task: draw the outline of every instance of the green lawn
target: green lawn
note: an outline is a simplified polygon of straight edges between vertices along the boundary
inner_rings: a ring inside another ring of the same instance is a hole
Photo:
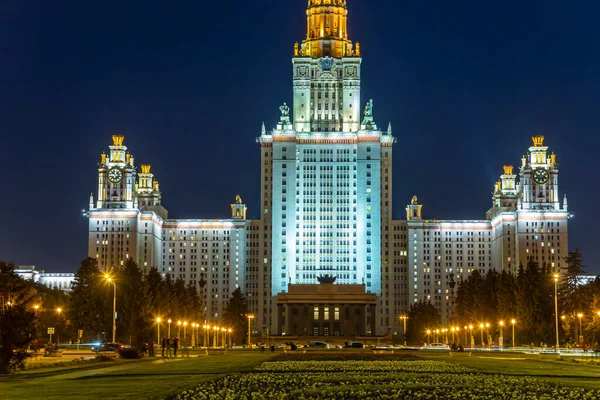
[[[179,393],[184,390],[233,372],[247,372],[273,356],[270,352],[246,351],[233,351],[225,355],[215,355],[166,360],[162,359],[144,359],[140,361],[117,361],[77,366],[68,366],[69,370],[51,368],[28,371],[0,380],[0,399],[129,399],[164,399]],[[423,358],[450,362],[473,368],[483,373],[530,376],[564,385],[576,386],[588,389],[600,389],[600,365],[562,361],[541,360],[533,358],[519,358],[509,353],[474,354],[468,358],[449,357],[448,353],[416,352],[411,354]],[[299,352],[291,356],[300,358],[323,356],[318,354],[303,354]],[[342,354],[347,352],[327,352],[327,358]],[[372,352],[364,351],[365,355],[373,356]]]
[[[231,372],[240,372],[249,371],[271,357],[270,353],[250,352],[229,352],[229,354],[220,356],[206,356],[166,360],[160,359],[149,361],[120,363],[116,365],[104,366],[99,362],[98,368],[90,369],[86,368],[42,377],[27,373],[19,374],[9,379],[0,380],[0,399],[103,399],[163,399],[204,382],[217,378]]]
[[[531,358],[519,358],[509,353],[492,353],[488,355],[478,355],[474,353],[469,358],[459,358],[451,357],[446,354],[432,355],[424,355],[420,353],[418,355],[426,358],[456,363],[465,366],[474,368],[484,373],[526,376],[542,379],[564,385],[575,386],[590,389],[600,389],[600,365],[592,365],[586,362],[576,363],[567,359],[563,361],[544,360],[536,359],[536,355],[532,355]]]

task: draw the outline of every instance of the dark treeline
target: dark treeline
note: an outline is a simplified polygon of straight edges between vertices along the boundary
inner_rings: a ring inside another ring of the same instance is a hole
[[[144,273],[132,259],[107,274],[100,270],[95,259],[89,258],[83,260],[75,275],[75,281],[70,293],[50,289],[21,278],[14,273],[15,264],[0,262],[0,374],[22,367],[26,355],[24,350],[43,347],[50,341],[47,328],[55,328],[51,343],[83,343],[112,341],[112,315],[114,292],[113,281],[116,286],[117,322],[116,341],[140,348],[145,344],[157,341],[157,319],[161,318],[161,336],[167,335],[167,320],[172,319],[171,336],[179,335],[177,321],[187,321],[187,337],[190,338],[193,331],[191,323],[216,325],[232,329],[232,340],[240,344],[245,341],[245,328],[247,310],[246,301],[240,289],[236,290],[229,299],[223,316],[213,318],[205,312],[204,289],[206,284],[203,274],[197,283],[186,283],[181,279],[173,280],[168,273],[163,277],[155,267]],[[185,332],[182,326],[181,335]]]
[[[555,297],[555,273],[550,265],[529,261],[526,266],[520,265],[516,275],[505,271],[499,272],[492,270],[484,274],[475,269],[467,279],[458,284],[454,304],[453,317],[446,326],[457,326],[464,331],[464,326],[474,325],[473,332],[478,334],[480,323],[490,323],[489,331],[497,338],[500,330],[500,320],[505,323],[504,331],[505,345],[512,339],[512,327],[511,320],[515,320],[515,340],[517,344],[525,345],[545,343],[552,347],[556,342]],[[573,346],[579,344],[597,347],[600,334],[600,276],[592,283],[583,285],[578,282],[577,278],[585,273],[580,251],[576,250],[565,259],[567,265],[560,272],[557,289],[558,294],[559,331],[561,347],[568,345]],[[407,333],[408,339],[413,343],[426,340],[426,330],[441,327],[438,313],[435,308],[424,303],[418,303],[413,306],[409,315],[413,320]],[[582,332],[579,332],[579,314],[582,315]],[[459,342],[464,342],[464,333],[457,336]],[[578,337],[583,335],[583,343],[579,343]]]

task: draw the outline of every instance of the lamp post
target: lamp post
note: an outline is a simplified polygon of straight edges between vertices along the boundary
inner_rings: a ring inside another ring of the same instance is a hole
[[[475,343],[473,333],[473,325],[469,325],[469,334],[471,341],[471,347],[474,347],[475,345]]]
[[[160,346],[160,326],[161,318],[159,317],[156,319],[157,323],[157,342]],[[164,354],[163,355],[164,357]]]
[[[554,274],[555,288],[555,293],[554,297],[555,303],[555,313],[556,343],[556,352],[560,352],[559,338],[558,311],[558,288],[559,274]]]
[[[483,332],[484,324],[482,323],[480,323],[480,328],[481,344],[482,349],[484,345],[483,336]]]
[[[580,346],[582,345],[583,341],[582,322],[582,320],[583,314],[582,313],[578,313],[577,315],[579,319],[579,342]]]
[[[186,340],[187,334],[186,335],[187,330],[187,326],[188,324],[186,320],[183,324],[184,328],[184,340]]]
[[[406,345],[406,322],[408,318],[409,317],[405,315],[401,315],[399,318],[403,321],[403,334],[405,339],[404,342],[405,347]]]
[[[468,326],[464,326],[465,342],[465,346],[469,345],[468,344],[468,341],[467,336]]]
[[[223,327],[222,329],[221,327],[222,337],[222,347],[225,348],[226,344],[226,333],[227,329]]]
[[[499,322],[500,326],[500,331],[499,346],[502,351],[503,348],[503,333],[504,321],[502,320]]]
[[[207,326],[205,323],[203,326],[204,333],[203,331],[203,345],[206,347],[208,347],[207,332]]]
[[[171,337],[170,332],[170,326],[172,322],[172,320],[170,319],[167,320],[168,324],[168,332],[167,336],[170,338]]]
[[[216,348],[217,346],[217,328],[218,330],[217,326],[213,326],[213,347]]]
[[[251,320],[255,317],[253,314],[249,314],[247,315],[248,321],[248,347],[251,348]]]
[[[228,344],[230,348],[232,345],[231,339],[231,335],[232,329],[230,328],[228,328]]]
[[[113,319],[112,338],[112,342],[115,343],[116,341],[116,284],[109,275],[105,274],[105,278],[108,282],[113,284],[113,294],[114,292],[113,301]]]
[[[181,335],[181,327],[182,321],[180,320],[179,319],[177,323],[178,327],[178,337],[182,336]]]
[[[511,320],[512,328],[512,344],[513,350],[515,347],[515,326],[516,320],[514,319]]]
[[[486,347],[490,347],[490,343],[489,328],[489,323],[487,323],[485,324],[486,330]]]

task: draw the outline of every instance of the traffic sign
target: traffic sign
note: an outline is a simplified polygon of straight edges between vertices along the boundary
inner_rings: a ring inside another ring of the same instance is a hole
[[[53,328],[48,328],[48,334],[51,335],[55,333],[55,328],[51,327]]]

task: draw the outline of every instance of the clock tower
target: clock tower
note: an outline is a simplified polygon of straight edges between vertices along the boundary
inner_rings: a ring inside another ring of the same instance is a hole
[[[134,158],[127,151],[127,147],[123,145],[124,136],[118,135],[112,135],[113,145],[109,147],[110,151],[109,155],[102,153],[100,162],[98,166],[98,186],[97,209],[130,209],[134,208],[134,191],[135,187],[136,171],[134,163]]]
[[[544,145],[544,136],[532,136],[533,144],[529,149],[528,155],[522,157],[520,172],[520,182],[522,189],[522,209],[527,210],[560,210],[558,186],[558,166],[556,162],[556,157],[554,154],[547,156],[548,147]]]

